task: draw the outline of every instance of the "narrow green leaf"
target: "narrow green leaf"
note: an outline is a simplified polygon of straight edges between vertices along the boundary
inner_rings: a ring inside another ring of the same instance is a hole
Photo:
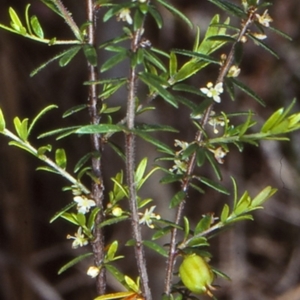
[[[0,132],[3,132],[6,126],[5,119],[2,111],[0,107]]]
[[[177,133],[179,131],[173,127],[167,125],[149,124],[137,124],[136,128],[138,131],[147,132],[153,132],[162,131],[173,132]]]
[[[192,183],[190,183],[190,186],[194,189],[201,194],[204,194],[206,192],[204,190],[197,185]]]
[[[29,136],[32,130],[39,119],[47,112],[55,108],[59,108],[58,107],[57,105],[50,105],[41,110],[38,114],[33,120],[30,125],[28,131],[28,136]]]
[[[140,137],[146,141],[154,145],[158,148],[159,151],[172,155],[174,154],[174,153],[173,149],[169,147],[169,146],[162,142],[143,132],[136,130],[135,133]]]
[[[248,34],[248,35],[254,42],[256,44],[260,46],[265,50],[278,59],[279,59],[279,55],[265,43],[261,40],[255,37],[254,35]]]
[[[80,225],[82,227],[86,226],[86,219],[85,215],[81,213],[77,213],[77,214],[76,216],[78,225]]]
[[[255,208],[260,206],[277,192],[277,189],[270,187],[272,186],[267,186],[253,199],[251,203],[251,207]]]
[[[50,152],[52,150],[52,146],[50,145],[45,145],[47,146],[42,146],[37,149],[37,154],[40,159],[48,150]]]
[[[197,235],[202,232],[210,228],[213,221],[213,216],[209,214],[203,216],[196,226],[194,232],[195,235]]]
[[[39,166],[41,167],[37,167],[36,170],[39,171],[44,171],[56,174],[59,174],[58,171],[57,171],[51,167],[47,166]]]
[[[218,180],[222,180],[222,176],[219,165],[216,160],[214,156],[209,151],[205,151],[205,155],[210,164],[214,171],[216,175]]]
[[[64,149],[60,148],[56,150],[55,155],[55,161],[58,166],[59,166],[63,169],[65,169],[67,164],[67,159],[66,154]]]
[[[215,59],[212,57],[208,55],[203,54],[198,52],[188,50],[180,49],[172,49],[173,52],[179,54],[190,57],[194,58],[198,58],[200,60],[210,63],[216,64],[220,64],[220,61]]]
[[[97,66],[97,54],[96,49],[92,46],[88,44],[87,44],[83,46],[83,51],[86,58],[89,63],[93,66]]]
[[[181,158],[184,160],[185,160],[189,157],[195,152],[196,152],[199,147],[200,146],[196,143],[192,143],[188,145],[186,149],[182,152],[182,154]]]
[[[235,215],[239,215],[244,213],[248,211],[250,207],[251,203],[251,198],[248,193],[246,190],[238,202],[236,206],[235,208],[234,206],[234,211],[233,209]]]
[[[174,76],[177,71],[177,59],[176,55],[173,51],[170,53],[169,68],[169,74],[171,78]]]
[[[176,108],[178,107],[177,101],[176,100],[172,94],[166,90],[166,87],[169,85],[163,86],[161,83],[161,78],[153,74],[147,73],[140,73],[138,76],[145,84],[152,88],[167,102]]]
[[[38,136],[39,140],[41,138],[43,138],[54,135],[61,134],[71,134],[75,132],[79,127],[80,129],[80,126],[70,126],[72,127],[61,128],[50,131],[42,134]]]
[[[117,251],[118,247],[118,241],[116,240],[111,243],[107,252],[107,257],[108,261],[112,261]]]
[[[109,219],[108,219],[100,224],[99,227],[100,228],[104,228],[102,227],[108,226],[114,224],[116,224],[123,221],[128,219],[130,217],[126,216],[119,216],[121,217],[117,217]]]
[[[138,186],[143,177],[144,176],[147,165],[147,158],[143,158],[139,164],[136,169],[136,171],[134,175],[135,184]]]
[[[29,35],[33,35],[32,29],[31,28],[29,15],[29,11],[31,4],[27,4],[25,8],[25,19],[27,28]]]
[[[178,192],[172,197],[169,208],[174,208],[179,205],[181,201],[183,201],[186,195],[184,191],[180,191]]]
[[[57,60],[65,55],[65,53],[69,51],[71,49],[68,49],[64,51],[63,52],[58,54],[45,62],[35,69],[30,73],[30,77],[33,77],[35,75],[43,69],[49,64],[54,61]]]
[[[62,17],[63,17],[63,16],[59,10],[58,9],[56,5],[55,6],[55,1],[51,0],[40,0],[53,11],[58,15]]]
[[[197,150],[196,158],[197,166],[200,167],[203,165],[206,159],[206,154],[205,156],[206,151],[201,147],[200,146]]]
[[[28,119],[26,118],[22,121],[17,117],[15,117],[14,120],[15,129],[18,135],[22,140],[26,141],[28,137]]]
[[[54,222],[57,219],[63,214],[73,207],[77,205],[76,204],[75,202],[72,202],[70,203],[61,209],[60,211],[56,212],[54,216],[50,219],[50,223]]]
[[[136,10],[134,14],[133,21],[133,27],[134,31],[135,31],[142,27],[143,26],[144,18],[144,14],[140,11],[142,10]]]
[[[146,240],[144,240],[143,242],[143,246],[144,245],[149,248],[155,251],[161,255],[165,257],[168,257],[168,252],[167,250],[156,243],[152,241]]]
[[[231,14],[239,18],[243,18],[243,19],[247,17],[247,15],[240,7],[235,4],[234,3],[222,0],[209,0],[209,1],[222,9],[226,12]]]
[[[154,66],[158,67],[161,71],[166,72],[167,72],[167,70],[163,62],[155,55],[151,49],[150,50],[144,49],[144,55],[145,59],[152,63]]]
[[[94,228],[95,220],[100,210],[100,208],[99,207],[95,207],[91,212],[90,214],[86,225],[89,230],[93,230]]]
[[[11,7],[9,7],[9,13],[11,20],[11,27],[17,31],[22,34],[26,34],[26,29],[23,25],[15,10]]]
[[[184,216],[183,218],[184,224],[184,240],[187,240],[190,233],[190,227],[188,218]]]
[[[231,175],[231,179],[233,184],[234,196],[233,203],[233,207],[236,207],[237,202],[238,192],[237,185],[235,180]]]
[[[112,133],[119,132],[124,130],[124,127],[120,125],[110,124],[100,124],[98,125],[89,125],[83,126],[79,128],[75,131],[75,133],[82,134],[88,134],[107,133]]]
[[[293,37],[291,37],[285,33],[273,27],[269,26],[268,29],[285,38],[289,40],[290,41],[294,40],[291,38]]]
[[[180,84],[176,84],[171,88],[176,91],[180,91],[190,93],[201,96],[203,96],[203,94],[200,90],[200,89],[188,84],[178,83]]]
[[[252,90],[247,86],[242,83],[236,79],[235,78],[231,78],[231,80],[235,86],[236,86],[250,96],[259,103],[263,106],[265,106],[265,104],[262,98],[260,97]]]
[[[169,233],[172,229],[174,227],[170,226],[166,226],[166,227],[159,229],[153,234],[152,239],[152,240],[156,240],[164,236]]]
[[[231,99],[233,102],[235,99],[235,92],[234,85],[230,79],[230,78],[225,77],[225,79],[223,83],[225,84],[225,88]]]
[[[215,36],[211,36],[207,38],[207,40],[214,41],[230,42],[235,43],[236,41],[236,39],[231,36],[227,35],[213,35]]]
[[[157,11],[156,7],[150,4],[148,4],[148,11],[151,15],[155,21],[159,29],[161,29],[163,24],[163,20],[160,13]]]
[[[110,274],[119,282],[123,282],[124,280],[124,274],[121,273],[117,268],[112,265],[108,264],[105,264],[105,267]]]
[[[196,237],[191,238],[188,243],[187,246],[190,247],[200,247],[209,246],[209,243],[208,243],[206,238],[204,237],[198,237],[194,236]]]
[[[245,134],[249,127],[251,127],[252,119],[251,121],[253,113],[249,110],[248,116],[246,122],[243,124],[242,125],[240,128],[239,133],[239,137],[241,137]]]
[[[71,61],[74,58],[81,48],[81,46],[75,46],[73,47],[72,47],[63,53],[62,57],[59,60],[59,65],[60,67],[64,67],[68,65]]]
[[[158,2],[172,13],[177,16],[181,18],[192,30],[193,26],[193,25],[191,21],[186,16],[173,6],[164,0],[155,0]]]
[[[70,116],[74,114],[87,108],[88,107],[87,104],[82,104],[80,105],[74,106],[69,109],[64,113],[62,117],[65,118]]]
[[[220,219],[222,223],[223,222],[224,223],[227,219],[229,215],[229,206],[226,204],[225,204],[222,211]]]
[[[104,72],[112,68],[127,58],[127,52],[123,51],[125,52],[120,52],[113,56],[107,60],[105,62],[101,67],[100,71],[103,72]]]
[[[91,256],[94,254],[92,253],[86,253],[84,254],[79,256],[69,262],[59,269],[58,274],[59,275],[61,274],[68,269],[73,266],[80,262],[86,258]]]
[[[253,216],[250,214],[246,214],[241,216],[235,217],[234,218],[227,222],[227,224],[232,223],[233,223],[246,220],[251,220],[251,221],[253,220]]]
[[[42,28],[37,17],[38,16],[32,16],[30,19],[30,23],[32,27],[32,29],[36,36],[42,39],[44,38],[44,33]]]
[[[116,144],[110,141],[108,141],[108,145],[120,156],[123,161],[125,161],[126,157],[124,153],[123,149]]]
[[[230,194],[226,188],[224,186],[209,179],[204,177],[200,177],[200,179],[199,180],[204,184],[224,194],[228,195]]]

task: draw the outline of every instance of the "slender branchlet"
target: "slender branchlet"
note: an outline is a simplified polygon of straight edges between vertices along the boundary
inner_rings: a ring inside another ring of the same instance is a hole
[[[242,27],[236,41],[233,45],[224,63],[223,63],[216,81],[216,84],[223,81],[229,70],[233,62],[235,48],[237,43],[241,42],[241,41],[250,25],[251,25],[254,19],[255,13],[255,9],[251,9],[248,14],[247,21],[243,22]],[[171,232],[170,246],[168,259],[167,264],[165,286],[165,293],[170,296],[173,275],[176,258],[178,252],[176,248],[177,242],[177,229],[175,226]],[[182,191],[187,195],[189,187],[191,177],[193,173],[196,163],[196,151],[190,158],[188,164],[186,174],[181,187]],[[204,130],[208,122],[211,113],[213,108],[213,104],[211,104],[205,111],[201,120],[200,125],[203,130],[200,130],[196,133],[195,140],[199,145],[203,140]],[[181,202],[178,207],[175,218],[175,224],[177,225],[181,222],[186,201],[186,197]]]
[[[96,178],[92,184],[92,198],[95,200],[96,204],[100,209],[95,221],[94,232],[94,240],[92,243],[95,263],[98,267],[103,261],[104,255],[104,248],[105,244],[103,232],[99,225],[104,220],[103,209],[103,195],[104,189],[101,165],[102,147],[101,138],[100,134],[92,134],[91,137],[92,151],[99,154],[92,157],[92,170],[95,177]],[[95,36],[96,34],[96,21],[94,9],[94,0],[86,0],[86,7],[87,19],[89,23],[87,30],[87,43],[95,48],[96,42]],[[91,124],[96,125],[100,124],[100,118],[98,104],[98,96],[97,85],[91,84],[89,87],[89,96],[88,100],[90,119]],[[97,291],[100,295],[105,293],[106,286],[105,269],[102,267],[97,281]],[[98,77],[98,72],[97,67],[88,63],[88,80],[91,82],[97,81]]]
[[[74,21],[71,15],[71,14],[60,0],[52,0],[52,1],[55,5],[59,11],[70,28],[78,40],[82,40],[82,37],[80,33],[80,30],[77,25]]]
[[[152,298],[151,292],[149,287],[149,283],[143,244],[139,221],[136,186],[134,178],[135,170],[135,136],[132,130],[134,129],[135,121],[135,108],[136,86],[137,76],[136,71],[136,67],[132,66],[130,69],[128,89],[127,110],[126,122],[129,133],[127,133],[125,137],[126,139],[125,143],[126,147],[126,168],[127,182],[129,189],[129,202],[131,213],[131,219],[133,239],[135,240],[135,254],[137,262],[138,271],[141,279],[141,288],[144,300],[151,300]],[[143,30],[143,24],[141,28],[136,30],[132,39],[131,50],[134,54],[138,49],[140,43]]]

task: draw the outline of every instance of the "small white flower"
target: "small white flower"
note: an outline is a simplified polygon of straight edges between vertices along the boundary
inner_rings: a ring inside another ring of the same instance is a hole
[[[186,172],[187,170],[187,165],[188,167],[187,161],[184,161],[179,159],[175,159],[174,161],[175,165],[173,165],[173,167],[169,169],[169,171],[174,172],[176,171],[176,174],[182,174]]]
[[[232,65],[229,70],[227,76],[228,77],[238,77],[240,73],[241,69],[235,65]]]
[[[82,233],[82,229],[80,226],[77,231],[78,232],[73,235],[75,236],[67,235],[67,239],[73,239],[72,247],[73,249],[77,249],[78,247],[82,247],[88,244],[88,240],[87,239]]]
[[[270,25],[269,23],[273,21],[273,20],[268,13],[268,10],[265,10],[263,14],[263,15],[256,14],[257,21],[262,25],[266,27],[269,27]]]
[[[153,220],[151,219],[155,219],[159,220],[161,217],[153,212],[156,206],[153,206],[149,209],[147,208],[144,213],[139,213],[140,216],[142,216],[139,221],[139,224],[146,224],[150,229],[154,228],[154,225],[152,224]]]
[[[82,195],[80,196],[76,196],[75,195],[74,200],[77,204],[77,208],[78,212],[84,214],[88,212],[89,212],[90,208],[96,206],[96,204],[94,200],[89,199],[86,197]]]
[[[213,98],[214,101],[218,103],[222,102],[221,101],[221,99],[219,95],[223,93],[223,83],[221,82],[217,83],[214,87],[213,84],[214,83],[209,82],[206,87],[202,88],[200,88],[201,92],[205,94],[208,98]]]
[[[146,0],[138,0],[138,2],[142,3],[146,3],[148,1]],[[132,0],[132,2],[136,2],[136,0]]]
[[[133,22],[133,21],[130,14],[130,9],[126,8],[123,8],[119,13],[117,17],[118,20],[122,20],[122,21],[126,22],[131,25]]]
[[[259,33],[253,33],[252,35],[259,40],[263,40],[267,38],[267,35]]]
[[[93,278],[97,277],[100,271],[100,269],[98,267],[94,266],[90,266],[88,270],[87,271],[87,275],[91,277],[92,278]]]
[[[215,149],[209,149],[213,154],[214,152],[214,156],[217,161],[219,164],[223,164],[224,163],[224,159],[223,159],[226,155],[228,151],[222,148],[223,147],[219,147]]]

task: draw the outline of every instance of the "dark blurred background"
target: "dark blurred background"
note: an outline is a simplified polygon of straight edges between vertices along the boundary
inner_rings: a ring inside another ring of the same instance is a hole
[[[223,167],[223,184],[231,189],[230,175],[236,177],[241,194],[246,188],[253,196],[268,184],[278,188],[278,193],[265,205],[265,209],[254,213],[255,221],[241,223],[211,240],[212,265],[228,274],[233,281],[216,280],[220,287],[215,293],[218,299],[247,300],[300,300],[300,246],[299,159],[300,133],[293,133],[290,143],[262,142],[259,147],[246,146],[243,153],[232,147]],[[7,145],[8,140],[0,135],[0,299],[44,300],[89,300],[96,296],[94,281],[84,273],[92,261],[85,261],[59,276],[56,271],[69,260],[88,249],[71,250],[71,241],[65,239],[67,234],[73,235],[76,229],[61,219],[49,225],[50,218],[61,208],[73,200],[71,195],[60,190],[67,182],[51,174],[34,170],[40,165],[38,161],[23,151]],[[39,44],[0,30],[0,104],[5,114],[8,127],[12,129],[14,116],[33,118],[45,106],[54,103],[59,104],[59,109],[52,111],[42,119],[32,135],[32,143],[37,146],[53,143],[55,139],[38,140],[34,137],[42,132],[64,126],[89,122],[85,111],[66,119],[61,118],[62,113],[72,106],[87,102],[86,89],[81,83],[87,79],[86,65],[83,55],[79,54],[67,68],[60,68],[55,61],[34,78],[29,77],[30,72],[46,60],[64,49]],[[264,108],[244,94],[238,92],[236,102],[225,98],[217,110],[234,111],[251,109],[256,112],[259,125],[277,108],[288,105],[293,98],[300,96],[300,34],[300,2],[296,0],[283,1],[275,0],[269,11],[274,21],[271,25],[287,33],[293,38],[293,43],[271,32],[266,41],[280,56],[278,60],[250,42],[246,44],[240,79],[254,90],[266,101],[268,107]],[[153,21],[148,21],[145,37],[151,40],[152,44],[165,50],[176,48],[192,48],[194,32],[168,12],[161,8],[165,21],[163,30],[159,31]],[[158,99],[154,103],[159,109],[154,113],[146,114],[142,121],[154,123],[158,122],[175,126],[182,131],[180,135],[175,135],[165,141],[172,146],[174,137],[190,141],[194,135],[194,128],[188,120],[189,113],[184,107],[177,111]],[[202,214],[213,211],[219,214],[224,204],[232,199],[208,189],[205,196],[191,193],[185,214],[196,224]],[[207,1],[184,0],[171,2],[188,15],[203,33],[213,15],[219,13],[225,18],[220,10]],[[39,1],[32,0],[31,13],[38,15],[45,30],[46,37],[72,38],[71,32],[64,22]],[[164,218],[171,218],[174,212],[168,209],[168,202],[178,187],[160,186],[158,182],[162,174],[156,174],[142,192],[144,197],[152,197]],[[68,166],[70,171],[78,159],[89,150],[89,139],[72,137],[55,142],[55,147],[64,147],[68,154]],[[150,277],[155,300],[159,299],[164,280],[165,261],[148,250]],[[104,170],[108,192],[111,177],[123,167],[123,161],[108,149],[105,153],[106,166]],[[0,19],[2,24],[9,24],[8,7],[12,6],[22,16],[27,2],[22,0],[2,0],[0,4]],[[120,32],[122,24],[113,22],[99,23],[99,40],[105,40]],[[63,1],[79,24],[85,22],[84,1]],[[107,243],[118,237],[121,244],[130,238],[130,233],[129,226],[112,227],[107,233]],[[217,68],[208,68],[206,72],[194,77],[192,82],[201,87],[209,80],[214,81],[217,75]],[[138,157],[149,156],[150,166],[158,155],[154,148],[139,142],[137,150]],[[119,267],[133,277],[137,276],[133,257],[127,257]],[[115,68],[103,76],[127,75],[126,64]],[[125,108],[124,90],[110,101]],[[120,287],[109,277],[109,291],[118,291]],[[120,246],[120,254],[131,254],[131,248]],[[115,141],[122,145],[123,137],[116,136]],[[214,176],[205,170],[199,170],[209,176]],[[99,58],[102,62],[107,58],[105,54]],[[144,230],[150,239],[152,233]],[[239,24],[233,17],[232,23]],[[100,9],[99,18],[104,13]],[[295,109],[299,110],[298,102]]]

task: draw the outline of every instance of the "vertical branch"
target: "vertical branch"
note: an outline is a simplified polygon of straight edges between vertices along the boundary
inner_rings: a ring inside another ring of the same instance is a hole
[[[126,123],[129,131],[126,135],[125,148],[126,146],[126,164],[127,182],[129,189],[129,202],[131,214],[131,222],[133,239],[135,240],[135,255],[137,262],[138,272],[141,279],[141,288],[144,300],[151,300],[152,298],[150,289],[145,257],[144,248],[142,242],[141,227],[140,229],[138,210],[136,185],[134,180],[135,162],[135,136],[132,132],[135,124],[135,108],[136,86],[136,82],[137,78],[135,65],[130,68],[129,86],[128,84],[127,114]],[[142,29],[138,29],[135,33],[132,42],[131,49],[134,54],[137,50],[141,39]]]
[[[223,82],[226,75],[233,62],[236,44],[241,41],[247,30],[253,21],[255,14],[256,9],[254,8],[249,11],[247,20],[244,22],[237,39],[233,45],[228,55],[226,60],[222,66],[219,73],[216,83]],[[177,229],[178,228],[174,227],[171,232],[170,246],[167,264],[165,284],[165,294],[170,296],[173,275],[175,263],[176,261],[177,251],[176,247],[177,243]],[[187,195],[191,177],[193,173],[196,163],[196,152],[194,152],[191,157],[188,163],[187,170],[181,186],[182,191]],[[201,127],[203,130],[196,133],[195,140],[196,142],[201,143],[203,139],[204,131],[209,119],[209,117],[213,108],[213,104],[211,104],[205,111],[202,118],[200,122]],[[175,218],[175,223],[177,226],[181,222],[186,200],[186,196],[181,202],[178,207]]]
[[[91,191],[92,196],[100,210],[95,220],[94,239],[92,243],[95,264],[100,265],[104,257],[104,236],[102,230],[98,225],[104,220],[103,211],[103,192],[104,190],[101,165],[102,145],[100,134],[91,134],[91,145],[93,152],[98,153],[92,157],[92,170],[96,179],[93,181]],[[86,12],[89,25],[87,29],[87,43],[96,48],[96,41],[95,37],[96,31],[96,21],[94,7],[94,0],[86,0]],[[96,85],[91,84],[89,87],[89,96],[88,100],[90,119],[91,124],[96,125],[100,123],[100,116],[98,112],[98,103],[97,98],[98,94]],[[100,273],[97,279],[97,291],[100,295],[105,293],[106,286],[105,269],[102,267]],[[88,80],[92,82],[97,80],[98,76],[98,71],[96,67],[88,63]]]

